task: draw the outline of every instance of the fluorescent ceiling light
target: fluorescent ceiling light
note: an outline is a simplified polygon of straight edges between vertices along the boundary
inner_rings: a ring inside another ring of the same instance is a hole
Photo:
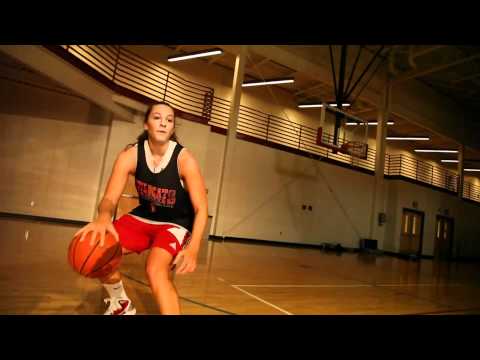
[[[428,137],[402,137],[390,136],[385,138],[388,140],[404,140],[421,141],[427,141],[431,139]]]
[[[294,79],[290,78],[287,79],[275,79],[263,81],[254,81],[243,83],[242,86],[243,87],[262,86],[267,85],[274,85],[278,84],[293,83],[294,81]]]
[[[458,150],[449,150],[431,149],[416,149],[413,151],[420,153],[458,153]]]
[[[324,104],[320,103],[315,103],[313,104],[301,104],[297,106],[300,108],[322,108]],[[342,107],[349,107],[352,105],[349,103],[342,103]],[[328,105],[332,107],[336,107],[339,106],[335,103],[329,103]]]
[[[346,125],[351,126],[359,125],[363,125],[366,123],[352,122],[346,122]],[[368,123],[369,126],[376,125],[374,126],[378,125],[378,122],[368,122]],[[391,122],[387,122],[387,125],[394,125],[394,123],[392,120]]]
[[[336,107],[339,105],[336,103],[329,103],[328,105],[332,107]],[[352,105],[349,103],[342,103],[342,107],[348,107]]]
[[[458,163],[458,160],[452,160],[442,159],[441,162],[446,163]]]
[[[300,108],[322,108],[323,106],[323,104],[301,104],[297,106]]]
[[[480,169],[466,168],[465,167],[464,171],[473,172],[480,172]]]
[[[218,55],[222,54],[224,52],[220,49],[209,49],[211,50],[206,50],[202,51],[194,52],[187,54],[169,56],[167,60],[170,62],[173,62],[185,60],[196,58]]]

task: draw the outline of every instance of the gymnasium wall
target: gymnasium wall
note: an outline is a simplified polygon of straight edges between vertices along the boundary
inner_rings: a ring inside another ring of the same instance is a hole
[[[224,177],[226,209],[222,213],[221,223],[224,236],[270,240],[282,242],[317,244],[324,242],[338,242],[350,247],[358,247],[358,238],[368,236],[373,176],[348,170],[340,167],[241,140],[235,140],[235,148],[232,163]],[[208,126],[177,118],[177,132],[180,142],[195,154],[203,174],[208,191],[209,215],[215,215],[221,164],[226,137],[210,131]],[[139,113],[134,124],[113,120],[106,158],[101,191],[103,192],[117,154],[127,143],[132,142],[142,129],[143,116]],[[133,183],[131,180],[125,192],[135,194]],[[307,209],[302,211],[302,205],[306,205]],[[308,206],[312,206],[312,211],[308,211]]]
[[[0,157],[6,174],[0,181],[2,198],[0,211],[4,211],[88,221],[93,218],[96,206],[103,192],[116,156],[127,143],[133,142],[142,129],[143,114],[139,111],[132,122],[120,120],[86,100],[68,91],[47,89],[2,79],[0,83],[0,119],[3,123],[1,129]],[[349,247],[357,247],[359,238],[368,237],[373,189],[373,176],[244,141],[235,139],[233,160],[225,178],[225,198],[227,205],[222,214],[221,227],[225,236],[310,244],[326,242],[340,243]],[[426,211],[428,217],[444,204],[451,206],[457,218],[456,229],[462,241],[461,254],[478,254],[478,248],[472,240],[480,234],[480,229],[471,226],[466,219],[478,218],[478,206],[460,202],[454,208],[455,197],[401,181],[387,180],[387,222],[384,232],[387,238],[378,239],[382,249],[398,251],[399,226],[401,207],[406,206],[416,199],[422,208],[428,199],[430,204]],[[210,132],[209,127],[178,118],[177,131],[181,142],[193,152],[200,164],[208,189],[209,213],[214,214],[225,136]],[[231,80],[231,73],[203,64],[188,66],[184,73],[177,74],[215,87],[216,95],[227,98]],[[281,106],[272,103],[271,94],[259,90],[251,93],[244,92],[241,103],[283,117]],[[321,111],[299,112],[282,91],[277,90],[277,98],[284,102],[292,120],[316,126]],[[432,254],[433,246],[424,234],[424,254]],[[47,79],[36,79],[43,86],[55,88]],[[312,211],[302,209],[302,205],[312,206]],[[333,115],[326,118],[332,125]]]
[[[97,106],[35,73],[2,65],[0,69],[0,161],[3,174],[0,178],[0,211],[86,221],[90,220],[93,214],[98,190],[110,120],[110,114]]]
[[[454,239],[453,254],[460,257],[480,257],[480,222],[473,220],[480,218],[480,206],[463,201],[452,195],[406,182],[401,180],[387,180],[389,184],[389,210],[387,213],[387,235],[384,244],[384,250],[398,252],[400,247],[400,238],[403,207],[413,209],[413,202],[417,202],[418,206],[416,210],[425,212],[422,255],[433,255],[434,251],[434,246],[436,215],[443,215],[446,209],[449,215],[455,219],[454,230]]]

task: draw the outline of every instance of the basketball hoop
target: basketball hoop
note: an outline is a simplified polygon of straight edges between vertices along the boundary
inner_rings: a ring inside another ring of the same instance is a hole
[[[325,133],[321,127],[318,127],[317,133],[316,144],[327,148],[331,149],[333,153],[339,152],[363,159],[367,159],[368,149],[368,144],[362,142],[356,141],[347,141],[341,145],[337,145],[333,143],[333,136],[329,134]]]
[[[346,143],[342,144],[341,149],[340,151],[350,155],[356,157],[363,159],[367,159],[368,149],[368,144],[356,141],[347,141]]]

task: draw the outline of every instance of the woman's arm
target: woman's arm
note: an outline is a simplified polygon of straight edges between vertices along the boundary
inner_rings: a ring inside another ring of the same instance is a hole
[[[205,228],[207,223],[208,215],[208,204],[205,183],[198,164],[196,160],[186,148],[179,154],[179,167],[180,175],[183,179],[185,183],[194,209],[195,215],[190,243],[184,252],[184,261],[177,271],[180,274],[194,271],[196,266],[196,260]]]
[[[104,221],[111,221],[116,207],[128,181],[128,176],[133,173],[136,165],[133,160],[137,159],[133,156],[136,151],[136,148],[131,148],[121,152],[118,156],[116,160],[103,197],[98,206],[98,211],[97,220]]]
[[[85,237],[89,232],[93,232],[91,238],[91,242],[95,239],[98,232],[101,236],[100,246],[103,246],[105,233],[107,231],[113,234],[118,242],[118,235],[112,224],[112,219],[115,208],[126,185],[129,174],[135,171],[136,163],[136,148],[131,148],[121,152],[118,156],[114,164],[112,172],[106,187],[104,195],[98,207],[98,213],[97,217],[93,222],[88,224],[77,232],[75,236],[82,234],[80,241],[83,241]]]

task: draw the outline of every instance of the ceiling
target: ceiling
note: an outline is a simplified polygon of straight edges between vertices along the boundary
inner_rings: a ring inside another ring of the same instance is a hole
[[[458,46],[432,45],[428,46],[393,46],[389,60],[390,69],[397,78],[404,80],[416,79],[431,87],[436,91],[447,96],[462,106],[473,111],[480,111],[480,47],[476,46]]]
[[[372,64],[363,79],[368,80],[381,62],[387,66],[395,80],[402,81],[416,79],[431,87],[436,91],[447,96],[470,111],[480,111],[480,56],[480,47],[469,46],[421,45],[384,46],[378,45],[361,46],[348,46],[345,82],[354,67],[356,57],[360,52],[360,59],[354,72],[351,83],[353,85],[371,60]],[[294,77],[295,83],[276,86],[288,92],[295,98],[297,103],[309,103],[335,100],[333,78],[329,84],[314,79],[306,73],[299,72],[253,52],[248,53],[245,71],[245,81],[287,77]],[[435,134],[406,119],[391,114],[391,120],[395,121],[395,125],[388,127],[388,136],[403,136],[426,135],[432,139],[424,143],[424,147],[453,149],[459,145],[448,137]],[[346,111],[366,120],[375,121],[378,109],[361,98],[361,87],[359,84],[351,96],[356,99]],[[216,56],[203,61],[233,70],[235,62],[235,55],[225,51],[221,56]],[[185,53],[204,50],[213,47],[208,45],[165,45],[171,50],[171,54]],[[312,58],[328,55],[328,46],[309,46],[290,46],[296,50],[313,54]],[[338,84],[340,46],[332,46],[332,53],[336,67],[336,80]],[[480,154],[469,149],[466,158],[480,159]],[[405,142],[403,146],[407,149],[419,146],[419,143]]]
[[[79,96],[69,89],[46,76],[30,68],[24,64],[0,51],[0,79],[9,80],[44,88],[50,90],[72,95]]]
[[[441,46],[392,46],[383,48],[377,60],[386,62],[395,78],[405,81],[415,78],[430,86],[437,91],[446,95],[470,109],[479,108],[475,99],[475,94],[480,91],[480,76],[475,76],[480,68],[480,51],[480,47]],[[246,80],[255,80],[286,77],[295,77],[295,83],[276,86],[290,94],[299,103],[329,101],[334,101],[334,89],[332,85],[312,79],[308,74],[297,71],[250,51],[247,58],[245,73]],[[387,127],[389,136],[429,136],[431,140],[427,142],[401,142],[402,148],[412,150],[421,146],[427,148],[457,149],[458,144],[446,136],[435,134],[410,120],[391,114],[390,118],[396,125]],[[378,109],[359,97],[346,111],[368,121],[376,121]],[[200,60],[212,66],[220,66],[233,70],[235,62],[235,55],[225,51],[222,55]],[[211,45],[165,45],[169,54],[187,53],[211,48]],[[0,56],[0,65],[5,68],[20,68],[25,71],[32,71],[6,56]],[[367,63],[372,60],[381,46],[365,46],[363,54]],[[480,160],[480,152],[466,148],[465,159]],[[351,70],[358,47],[349,50],[349,64],[347,61],[347,74]],[[416,154],[421,158],[438,160],[446,157],[440,154]],[[70,91],[50,81],[51,86],[63,91]],[[466,166],[480,167],[480,162],[472,162]],[[309,51],[316,51],[318,47],[309,46]],[[374,137],[375,127],[371,127],[370,132]],[[354,81],[359,75],[354,75]]]
[[[380,62],[385,63],[396,81],[404,81],[416,79],[431,87],[436,91],[447,96],[462,106],[472,111],[480,111],[480,47],[476,46],[416,45],[389,46],[371,45],[361,46],[362,50],[359,63],[355,69],[352,79],[352,85],[366,66],[359,64],[363,61],[365,65],[376,56],[378,50],[382,48],[371,67],[366,73],[364,79],[368,79]],[[333,83],[328,84],[313,80],[308,74],[295,71],[268,58],[249,51],[246,65],[245,74],[246,80],[257,80],[270,78],[295,77],[295,84],[277,85],[293,95],[298,103],[307,102],[331,101],[335,99]],[[211,64],[216,64],[233,70],[235,61],[235,55],[225,51],[222,55],[213,57],[205,61]],[[211,45],[165,45],[170,49],[172,54],[193,52],[211,48]],[[350,74],[360,46],[348,46],[346,73],[346,79]],[[357,98],[352,107],[352,111],[362,111],[372,107],[365,102],[361,98]],[[339,46],[332,46],[338,84]],[[308,49],[311,53],[315,54],[315,48],[324,50],[329,46],[288,46],[295,49]],[[362,90],[358,87],[356,91]]]

